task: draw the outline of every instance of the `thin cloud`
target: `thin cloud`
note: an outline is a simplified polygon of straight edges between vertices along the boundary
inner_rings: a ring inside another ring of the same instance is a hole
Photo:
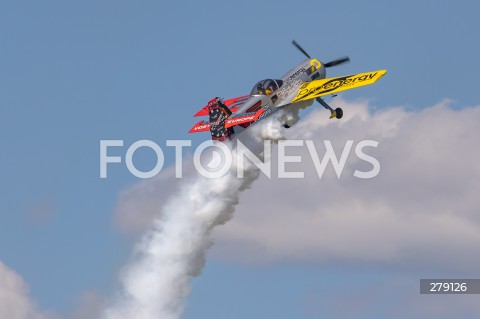
[[[379,109],[373,112],[369,101],[347,101],[337,98],[334,103],[343,107],[345,116],[342,120],[329,120],[326,112],[321,109],[315,110],[287,132],[289,139],[310,139],[314,141],[320,157],[324,151],[323,140],[331,140],[338,158],[347,139],[357,143],[365,138],[380,142],[378,147],[369,149],[369,154],[378,159],[381,165],[380,175],[370,180],[362,180],[352,176],[355,170],[368,170],[368,164],[351,154],[339,180],[330,163],[320,180],[306,148],[299,148],[298,153],[303,155],[303,162],[293,167],[305,171],[305,179],[267,179],[263,175],[254,187],[242,194],[235,218],[215,232],[216,242],[212,254],[217,258],[250,263],[263,263],[289,261],[316,263],[330,262],[374,264],[381,267],[404,269],[428,266],[439,270],[473,272],[480,259],[474,252],[480,246],[480,221],[478,209],[480,201],[476,190],[480,189],[480,150],[474,145],[480,145],[480,106],[454,110],[449,99],[419,111],[408,111],[402,108]],[[148,228],[159,213],[154,207],[160,207],[163,190],[168,190],[172,179],[171,172],[166,172],[151,181],[143,182],[123,192],[119,200],[115,214],[115,220],[137,220],[133,223],[122,223],[122,231],[138,234]]]
[[[369,151],[381,164],[380,174],[371,180],[361,180],[354,177],[352,172],[363,164],[354,156],[350,156],[341,178],[337,179],[330,165],[330,173],[319,179],[304,147],[300,152],[305,160],[302,165],[306,178],[299,180],[269,180],[261,177],[254,189],[244,193],[235,219],[217,232],[218,245],[214,250],[216,257],[252,262],[272,262],[286,260],[313,262],[377,263],[382,265],[412,267],[428,265],[436,269],[456,271],[475,271],[480,259],[475,252],[480,244],[479,198],[477,194],[480,184],[480,149],[475,145],[480,145],[480,107],[452,110],[447,100],[418,112],[405,111],[399,108],[369,112],[368,102],[349,102],[340,100],[345,112],[345,118],[340,121],[327,120],[325,112],[315,111],[291,131],[290,138],[299,138],[306,135],[317,143],[321,152],[321,141],[327,139],[341,148],[349,138],[355,141],[370,139],[379,141],[379,146]]]
[[[26,213],[27,221],[33,225],[38,226],[44,224],[53,218],[56,212],[56,206],[54,202],[50,200],[44,200],[38,202],[27,208]]]
[[[28,287],[22,277],[9,268],[0,260],[0,319],[53,319],[53,317],[40,313],[36,307],[34,302],[30,299]]]

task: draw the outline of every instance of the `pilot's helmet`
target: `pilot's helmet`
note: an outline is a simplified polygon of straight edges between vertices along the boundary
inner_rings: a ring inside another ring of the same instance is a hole
[[[272,81],[268,81],[265,86],[266,86],[265,93],[266,95],[270,95],[274,90]]]

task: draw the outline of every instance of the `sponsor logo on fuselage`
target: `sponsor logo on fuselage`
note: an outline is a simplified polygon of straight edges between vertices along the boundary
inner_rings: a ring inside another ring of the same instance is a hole
[[[300,79],[296,79],[290,82],[286,85],[279,91],[278,95],[280,98],[284,98],[286,97],[298,88],[298,87],[302,82],[302,80]]]
[[[292,74],[284,80],[284,82],[288,82],[293,80],[294,79],[303,72],[307,72],[306,71],[303,67],[301,68]]]
[[[295,90],[302,81],[302,80],[297,78],[301,74],[306,72],[306,70],[303,66],[283,80],[285,82],[284,83],[283,87],[279,90],[278,95],[279,98],[284,98],[290,94],[293,90]]]

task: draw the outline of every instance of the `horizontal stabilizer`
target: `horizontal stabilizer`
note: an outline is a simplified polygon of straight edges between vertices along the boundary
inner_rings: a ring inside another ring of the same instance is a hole
[[[246,95],[238,97],[229,99],[224,101],[225,106],[227,106],[232,112],[236,112],[237,111],[239,106],[243,104],[250,96],[251,95]],[[195,114],[194,115],[195,117],[200,116],[207,116],[209,113],[208,106],[209,105],[205,106],[199,111]]]
[[[190,130],[189,133],[194,133],[208,131],[210,130],[210,123],[205,121],[200,121],[194,125]]]

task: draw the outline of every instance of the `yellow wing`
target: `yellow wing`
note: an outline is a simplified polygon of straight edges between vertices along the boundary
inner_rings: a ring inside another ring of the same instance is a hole
[[[313,99],[324,95],[331,94],[375,83],[380,78],[388,72],[385,70],[379,70],[375,71],[363,73],[332,78],[327,78],[304,83],[300,88],[296,96],[291,103]]]

